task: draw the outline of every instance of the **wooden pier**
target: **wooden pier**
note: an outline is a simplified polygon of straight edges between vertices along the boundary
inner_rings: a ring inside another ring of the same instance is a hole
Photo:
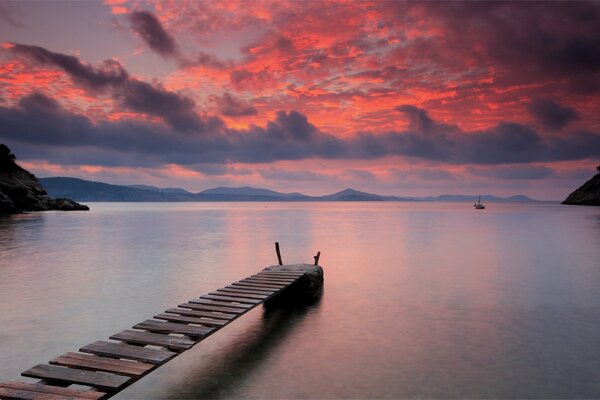
[[[268,268],[256,274],[179,305],[133,326],[109,337],[108,341],[100,340],[80,348],[77,352],[70,352],[50,360],[48,364],[39,364],[22,373],[23,377],[34,378],[36,382],[8,381],[0,383],[0,399],[64,400],[69,399],[105,399],[115,395],[157,368],[216,332],[252,309],[277,295],[298,281],[307,272],[293,268],[288,269],[282,266]]]

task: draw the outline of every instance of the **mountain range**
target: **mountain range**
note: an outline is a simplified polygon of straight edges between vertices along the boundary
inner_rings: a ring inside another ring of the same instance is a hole
[[[477,200],[477,195],[447,194],[438,196],[420,197],[409,197],[385,196],[349,189],[323,196],[309,196],[298,192],[284,193],[262,188],[242,187],[219,187],[205,190],[197,193],[193,193],[180,188],[163,188],[145,185],[117,185],[66,177],[50,177],[38,179],[50,195],[57,198],[67,197],[79,201],[122,202],[174,202],[197,201],[447,201],[470,202]],[[489,195],[485,195],[480,198],[485,202],[508,202],[531,203],[540,201],[522,195],[518,195],[505,198]]]

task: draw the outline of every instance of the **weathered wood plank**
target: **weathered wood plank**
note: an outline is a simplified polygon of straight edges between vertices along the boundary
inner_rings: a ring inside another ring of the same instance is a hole
[[[265,285],[260,283],[250,282],[245,282],[241,281],[239,282],[235,282],[230,285],[231,286],[238,287],[238,286],[247,288],[251,288],[263,290],[272,290],[276,292],[277,292],[286,287],[288,287],[286,285],[282,286],[277,286]]]
[[[289,286],[288,284],[278,284],[252,278],[248,278],[231,284],[235,285],[239,283],[245,283],[259,285],[266,287],[272,288],[279,289]]]
[[[247,310],[246,308],[242,308],[226,307],[211,305],[211,303],[205,302],[201,302],[196,300],[192,300],[191,302],[179,304],[178,307],[186,308],[194,310],[202,310],[219,312],[240,314],[246,312]]]
[[[298,279],[296,278],[280,278],[270,277],[258,275],[254,275],[247,278],[248,279],[255,279],[262,280],[275,283],[288,284],[289,284],[293,282]]]
[[[286,286],[292,283],[294,281],[282,281],[274,280],[270,278],[268,278],[257,276],[251,276],[246,278],[245,278],[241,281],[246,281],[250,280],[254,281],[258,281],[265,284],[282,286]]]
[[[83,399],[79,397],[58,395],[25,390],[21,389],[16,389],[10,388],[0,387],[0,399],[4,399],[33,400],[78,400]]]
[[[278,278],[295,279],[296,279],[304,275],[304,273],[300,273],[296,274],[296,273],[292,274],[284,273],[264,272],[260,272],[260,273],[253,275],[256,276],[274,277]]]
[[[85,354],[69,352],[53,359],[49,363],[52,365],[59,365],[74,368],[95,371],[106,372],[134,377],[139,377],[152,369],[154,365],[134,361],[124,360]]]
[[[40,364],[22,373],[22,376],[71,384],[80,384],[95,387],[104,390],[113,391],[126,384],[132,378],[124,376],[105,373],[101,372],[87,371],[78,369],[55,366],[51,365]]]
[[[261,277],[277,279],[284,280],[293,280],[297,279],[301,276],[299,275],[291,275],[287,274],[273,273],[260,272],[252,275],[253,276],[257,276]]]
[[[275,289],[269,289],[271,290],[252,287],[243,287],[231,285],[224,287],[224,289],[241,290],[248,291],[252,293],[266,294],[269,295],[276,293],[279,290]]]
[[[175,333],[187,335],[197,340],[208,335],[208,334],[215,329],[203,326],[194,326],[177,323],[173,323],[155,320],[146,320],[146,321],[139,323],[134,326],[134,329],[140,329],[154,332],[165,333]]]
[[[189,324],[196,324],[200,325],[209,326],[220,327],[228,324],[228,321],[209,318],[199,318],[167,313],[162,313],[154,316],[154,318],[173,322],[177,322]]]
[[[202,296],[197,299],[191,299],[190,302],[192,303],[196,303],[209,305],[231,307],[244,309],[244,310],[252,308],[256,305],[252,304],[233,304],[230,302],[224,301],[214,300],[216,299],[203,298],[206,296]]]
[[[205,311],[200,311],[183,308],[171,308],[164,311],[167,313],[177,314],[181,315],[197,317],[204,317],[218,319],[229,320],[233,319],[237,315],[233,314],[224,313]]]
[[[228,286],[217,290],[220,291],[230,291],[240,293],[254,294],[257,295],[270,296],[276,293],[278,291],[267,291],[255,289],[245,288],[233,286]]]
[[[246,298],[240,298],[224,296],[210,294],[208,295],[204,295],[199,298],[203,299],[206,299],[227,302],[233,302],[247,304],[256,305],[261,303],[261,300],[252,299]]]
[[[147,348],[119,343],[104,341],[98,341],[83,347],[79,351],[98,355],[102,356],[124,358],[143,362],[147,363],[160,365],[177,355],[177,353],[171,351],[158,349]]]
[[[181,337],[143,331],[125,330],[111,336],[110,339],[123,341],[124,342],[133,344],[152,345],[162,346],[172,350],[181,351],[186,350],[194,346],[195,342],[191,340]]]
[[[239,292],[234,290],[220,289],[215,292],[211,292],[210,295],[217,295],[233,297],[238,297],[254,299],[264,300],[270,296],[270,294],[260,294],[244,292]]]
[[[79,390],[48,385],[36,383],[30,383],[15,381],[0,382],[0,388],[18,390],[29,392],[34,394],[62,396],[61,399],[67,398],[97,400],[101,399],[106,393],[94,390]],[[29,399],[43,399],[40,397],[22,397]],[[10,398],[10,395],[2,395],[0,391],[0,396]],[[47,400],[51,400],[51,398],[46,398]]]

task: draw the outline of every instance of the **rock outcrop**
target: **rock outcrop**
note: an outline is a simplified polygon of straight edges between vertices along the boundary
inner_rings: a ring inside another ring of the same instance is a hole
[[[570,194],[561,204],[578,205],[591,205],[600,206],[600,166],[597,167],[599,173],[597,174],[585,183],[579,188]]]
[[[0,143],[0,214],[14,214],[29,211],[62,210],[62,211],[81,210],[89,210],[89,207],[80,204],[72,200],[63,198],[51,198],[35,176],[18,165],[15,161],[15,156],[6,145]]]
[[[283,272],[287,271],[300,272],[305,273],[298,280],[276,296],[266,301],[264,304],[267,308],[272,307],[310,305],[318,302],[322,294],[323,290],[324,275],[322,267],[318,265],[304,264],[291,264],[287,265],[277,265],[268,267],[264,269],[265,271],[276,272]]]

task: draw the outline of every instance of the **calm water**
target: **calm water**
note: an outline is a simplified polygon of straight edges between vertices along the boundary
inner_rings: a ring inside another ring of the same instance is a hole
[[[410,203],[310,203],[274,204],[242,203],[124,204],[96,203],[90,212],[50,212],[0,218],[0,380],[17,378],[23,370],[131,326],[174,305],[252,274],[276,260],[272,242],[281,242],[284,263],[309,262],[319,249],[325,273],[325,291],[319,303],[302,310],[265,312],[261,306],[121,393],[119,399],[231,398],[600,398],[600,208],[548,205],[488,205],[488,210],[476,212],[470,204]]]

